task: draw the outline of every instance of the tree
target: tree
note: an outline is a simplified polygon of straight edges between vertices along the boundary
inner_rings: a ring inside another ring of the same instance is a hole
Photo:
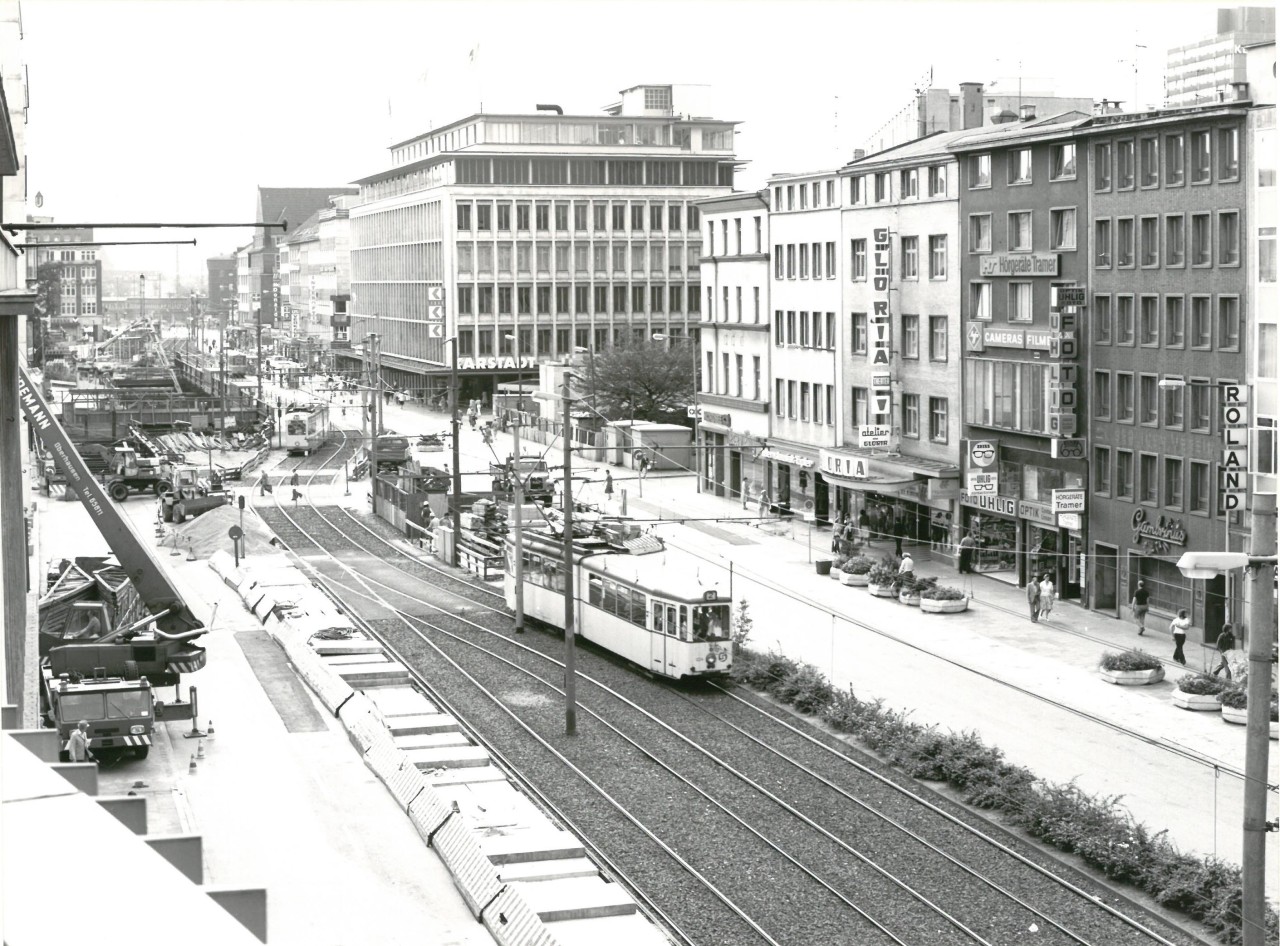
[[[650,342],[604,350],[588,357],[574,379],[575,390],[584,401],[610,420],[630,419],[657,422],[668,422],[672,413],[692,403],[695,393],[688,350],[681,346],[668,347],[663,343]]]
[[[31,361],[32,366],[44,366],[48,333],[51,318],[59,314],[61,302],[61,279],[62,267],[60,263],[51,261],[38,266],[36,274],[36,294],[33,313],[29,326],[29,338],[32,350]]]

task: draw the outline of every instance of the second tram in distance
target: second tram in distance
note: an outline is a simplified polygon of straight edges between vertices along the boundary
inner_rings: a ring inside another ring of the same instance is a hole
[[[309,455],[327,441],[329,435],[328,408],[324,405],[309,404],[292,406],[286,409],[281,420],[283,427],[283,444],[288,454],[292,455],[298,453]]]
[[[576,634],[657,675],[675,679],[726,675],[732,664],[731,598],[718,582],[699,573],[708,566],[676,550],[667,549],[655,536],[624,538],[623,525],[615,524],[588,536],[575,536],[573,544],[574,616]],[[548,529],[523,529],[524,614],[564,630],[564,562],[562,537]],[[505,544],[506,564],[504,588],[507,607],[515,608],[515,538],[509,533]]]

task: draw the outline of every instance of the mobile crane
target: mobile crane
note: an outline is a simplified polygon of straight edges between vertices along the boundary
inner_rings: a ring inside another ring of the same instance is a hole
[[[153,687],[178,683],[180,674],[198,671],[206,664],[206,651],[192,642],[207,630],[187,607],[143,541],[91,474],[66,432],[24,370],[19,367],[18,394],[27,421],[95,523],[138,595],[147,613],[140,619],[123,620],[104,607],[83,622],[65,623],[60,635],[40,633],[42,715],[66,739],[81,719],[90,722],[90,750],[129,750],[145,758],[156,716],[167,708],[154,700]],[[169,704],[167,717],[190,718],[190,704]]]

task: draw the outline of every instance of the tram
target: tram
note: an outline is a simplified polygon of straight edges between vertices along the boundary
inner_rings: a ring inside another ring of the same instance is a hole
[[[574,619],[576,634],[658,676],[676,679],[726,676],[732,664],[731,623],[731,596],[715,579],[699,574],[706,566],[684,553],[668,548],[657,537],[627,534],[625,524],[613,523],[586,536],[573,537]],[[524,614],[555,627],[564,628],[564,561],[562,536],[549,529],[523,529]],[[515,608],[515,538],[509,534],[505,544],[506,566],[504,589],[507,607]]]
[[[283,428],[283,445],[290,455],[300,453],[307,456],[328,440],[329,433],[328,410],[326,405],[293,405],[286,409],[281,420]]]
[[[248,372],[249,366],[249,357],[245,352],[228,349],[225,353],[225,363],[227,375],[232,378],[244,378]]]

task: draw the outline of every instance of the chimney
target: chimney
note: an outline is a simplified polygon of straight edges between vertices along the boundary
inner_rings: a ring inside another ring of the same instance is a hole
[[[1036,119],[1036,106],[1032,103],[1020,104],[1020,109],[1019,120],[1023,122]]]
[[[960,87],[960,108],[961,130],[982,127],[983,121],[982,100],[983,84],[974,82],[961,82]]]
[[[857,161],[863,159],[866,155],[865,149],[859,148],[854,149],[852,161]]]

